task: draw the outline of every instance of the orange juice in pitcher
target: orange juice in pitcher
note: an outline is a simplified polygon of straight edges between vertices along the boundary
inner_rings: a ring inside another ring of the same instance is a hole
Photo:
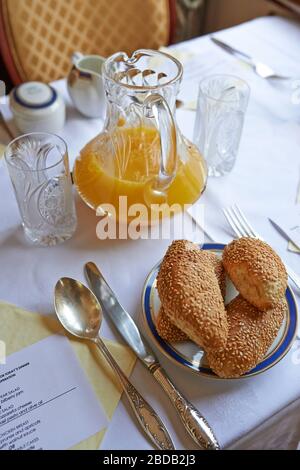
[[[126,196],[128,208],[134,204],[143,204],[147,209],[148,218],[153,206],[160,204],[183,206],[194,203],[205,188],[206,178],[206,167],[203,159],[197,148],[181,135],[176,126],[174,118],[176,98],[182,74],[181,64],[175,59],[163,53],[145,50],[135,52],[129,59],[125,53],[118,53],[107,59],[104,65],[104,80],[108,105],[106,121],[103,132],[96,137],[83,148],[74,165],[74,179],[79,193],[86,203],[93,208],[110,205],[115,209],[114,213],[118,220],[120,196]]]

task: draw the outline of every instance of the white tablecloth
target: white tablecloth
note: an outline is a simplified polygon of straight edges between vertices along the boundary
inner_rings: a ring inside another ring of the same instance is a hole
[[[299,255],[287,252],[287,244],[270,225],[266,217],[275,210],[284,210],[294,203],[299,182],[300,154],[300,106],[292,104],[292,82],[271,84],[257,77],[247,68],[213,45],[206,36],[178,45],[174,49],[191,53],[185,64],[185,75],[180,98],[188,101],[196,98],[198,80],[206,74],[218,71],[238,74],[250,83],[252,93],[237,163],[231,174],[223,178],[209,180],[207,190],[200,202],[205,205],[206,229],[216,241],[225,242],[233,238],[220,211],[221,207],[236,202],[240,204],[256,227],[300,276]],[[31,310],[46,313],[53,313],[53,288],[59,276],[70,276],[84,281],[82,268],[85,261],[93,260],[98,264],[123,304],[136,320],[140,322],[140,296],[145,278],[152,267],[163,255],[169,243],[167,240],[101,241],[96,238],[96,215],[77,198],[79,226],[73,239],[62,245],[51,248],[38,248],[29,246],[23,236],[17,207],[4,164],[0,162],[0,261],[1,271],[0,298]],[[228,447],[250,432],[252,437],[250,447],[255,447],[255,428],[300,397],[300,364],[293,359],[300,344],[295,343],[294,348],[277,366],[263,374],[247,380],[219,381],[199,377],[172,364],[158,352],[161,362],[179,388],[205,415],[213,427],[223,447]],[[217,34],[222,39],[268,63],[282,73],[300,77],[300,25],[278,18],[262,18]],[[141,364],[137,364],[131,379],[156,409],[169,428],[178,449],[195,449],[194,445],[182,427],[166,396]],[[118,407],[102,444],[102,449],[150,449],[150,445],[138,428],[125,400]],[[65,81],[54,84],[66,100],[68,107],[68,120],[62,135],[68,144],[72,162],[81,147],[101,129],[102,121],[85,119],[70,105],[65,88]],[[193,133],[194,112],[178,111],[178,124],[189,138]],[[299,414],[287,413],[289,424],[299,433]],[[258,429],[257,445],[263,448],[272,444]],[[113,339],[115,334],[104,320],[102,334]],[[280,426],[272,424],[274,434],[281,437]],[[9,119],[9,111],[3,106],[3,111]],[[4,141],[6,135],[1,132],[0,141]],[[292,441],[300,440],[300,434]]]

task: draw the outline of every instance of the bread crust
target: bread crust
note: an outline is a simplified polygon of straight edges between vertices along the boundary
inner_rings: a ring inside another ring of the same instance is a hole
[[[253,305],[262,310],[267,310],[273,307],[284,297],[287,286],[287,274],[283,263],[280,258],[270,246],[261,240],[244,237],[234,241],[227,245],[223,253],[223,264],[226,271],[234,285],[241,295]]]
[[[251,304],[239,294],[235,299],[230,302],[227,307],[227,311],[229,326],[229,332],[226,347],[218,349],[209,349],[206,351],[209,364],[212,370],[219,376],[223,378],[233,378],[238,377],[251,370],[263,359],[276,337],[284,319],[287,309],[287,304],[284,298],[273,308],[266,311],[261,311]]]
[[[166,313],[166,309],[161,305],[157,318],[156,323],[156,328],[158,333],[161,338],[168,342],[173,343],[177,343],[187,341],[189,340],[188,336],[183,332],[175,325],[172,322],[169,318],[168,314]]]
[[[189,340],[189,337],[174,324],[173,324],[171,319],[172,315],[168,315],[166,309],[161,305],[157,318],[156,323],[156,327],[157,331],[161,338],[171,343],[177,343],[187,341]],[[226,280],[225,271],[221,259],[217,257],[215,253],[208,251],[203,251],[203,254],[207,256],[212,265],[219,284],[223,299],[225,299],[226,291]]]
[[[226,312],[220,287],[210,260],[198,246],[185,240],[180,240],[172,243],[167,252],[162,262],[157,279],[157,288],[161,302],[170,320],[174,324],[192,340],[203,349],[225,347],[228,333],[228,324]]]

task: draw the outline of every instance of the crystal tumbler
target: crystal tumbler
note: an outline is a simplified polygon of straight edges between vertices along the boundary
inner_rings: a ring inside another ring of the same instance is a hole
[[[18,205],[26,237],[35,244],[47,246],[54,245],[70,238],[73,234],[76,228],[77,221],[72,190],[72,182],[69,167],[67,145],[61,138],[55,135],[46,133],[31,133],[17,138],[10,143],[5,152],[5,158]]]
[[[228,75],[215,75],[206,78],[200,83],[196,117],[194,132],[194,142],[205,158],[207,163],[209,176],[221,176],[229,173],[232,169],[236,160],[243,128],[245,115],[250,95],[250,89],[246,82],[237,77]]]

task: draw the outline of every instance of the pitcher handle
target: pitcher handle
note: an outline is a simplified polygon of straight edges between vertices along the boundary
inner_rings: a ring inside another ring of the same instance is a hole
[[[176,175],[178,159],[177,154],[176,127],[171,111],[165,99],[159,94],[151,94],[144,100],[144,107],[147,117],[154,118],[160,137],[161,150],[161,154],[159,174],[151,181],[153,193],[166,199],[166,191]]]

